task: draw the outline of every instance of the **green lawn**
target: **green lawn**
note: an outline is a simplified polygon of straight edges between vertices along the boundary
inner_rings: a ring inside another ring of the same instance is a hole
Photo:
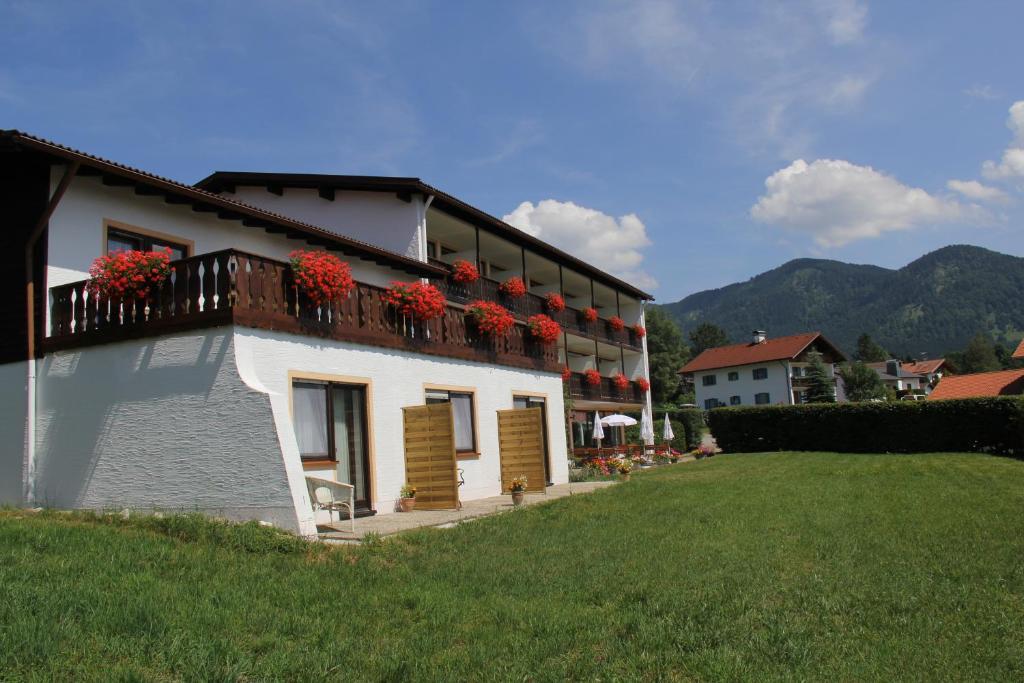
[[[443,530],[428,530],[357,548],[322,549],[250,526],[233,529],[182,518],[125,523],[65,515],[0,512],[0,680],[247,680],[323,678],[345,680],[775,679],[860,680],[925,679],[1024,680],[1024,462],[976,455],[905,455],[772,454],[727,456],[640,473],[627,484]]]

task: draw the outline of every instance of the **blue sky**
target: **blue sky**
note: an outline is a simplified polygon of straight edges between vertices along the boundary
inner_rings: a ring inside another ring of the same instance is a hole
[[[794,257],[813,256],[898,267],[945,243],[969,243],[1024,256],[1024,102],[1024,76],[1019,59],[1024,2],[868,2],[860,0],[789,2],[434,2],[341,3],[340,2],[0,2],[0,128],[18,128],[183,181],[194,182],[214,169],[413,175],[651,289],[660,302],[750,277]]]

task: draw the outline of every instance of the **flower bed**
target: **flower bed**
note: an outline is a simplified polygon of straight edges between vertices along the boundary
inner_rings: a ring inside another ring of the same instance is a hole
[[[556,343],[562,332],[561,326],[555,321],[545,314],[536,314],[528,318],[528,325],[532,336],[543,343],[547,344]]]
[[[394,306],[399,313],[421,320],[429,320],[443,316],[446,309],[446,302],[445,297],[439,289],[433,285],[420,282],[413,282],[409,283],[394,281],[388,290],[384,293],[383,298],[386,302]]]
[[[527,291],[526,286],[522,279],[514,275],[503,282],[499,286],[499,291],[503,294],[512,298],[518,298],[524,296]]]
[[[95,259],[89,270],[90,278],[88,286],[90,291],[98,295],[128,299],[147,299],[154,289],[158,288],[167,278],[173,270],[169,265],[170,257],[170,249],[162,251],[119,251]]]
[[[468,305],[466,310],[473,318],[479,331],[484,334],[497,337],[507,334],[514,326],[515,320],[509,311],[497,303],[485,301],[474,301]]]
[[[330,301],[346,298],[355,286],[349,265],[330,253],[323,251],[294,250],[289,255],[292,269],[297,288],[305,294],[315,306],[319,306]]]

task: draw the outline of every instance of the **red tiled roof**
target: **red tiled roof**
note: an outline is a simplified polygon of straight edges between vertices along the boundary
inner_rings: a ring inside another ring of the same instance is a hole
[[[951,376],[944,376],[929,396],[928,399],[948,399],[993,396],[1018,395],[1024,394],[1024,369],[1017,369]]]
[[[842,357],[841,353],[818,332],[811,332],[770,339],[758,344],[746,343],[708,349],[704,351],[684,366],[680,372],[687,373],[780,360],[787,360],[795,358],[813,342],[820,339]]]
[[[1012,357],[1015,359],[1024,359],[1024,340],[1022,340],[1014,353]]]
[[[940,359],[928,360],[907,363],[903,363],[901,367],[911,373],[920,374],[929,374],[935,372],[945,363],[945,358]]]

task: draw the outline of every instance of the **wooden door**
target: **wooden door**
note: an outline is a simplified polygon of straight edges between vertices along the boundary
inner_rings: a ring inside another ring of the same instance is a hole
[[[403,408],[404,438],[406,483],[416,487],[416,509],[453,509],[459,507],[457,467],[452,413],[450,402]]]
[[[512,479],[523,474],[527,477],[527,492],[546,492],[546,480],[544,460],[544,428],[541,408],[497,410],[499,437],[502,491],[507,492]]]

